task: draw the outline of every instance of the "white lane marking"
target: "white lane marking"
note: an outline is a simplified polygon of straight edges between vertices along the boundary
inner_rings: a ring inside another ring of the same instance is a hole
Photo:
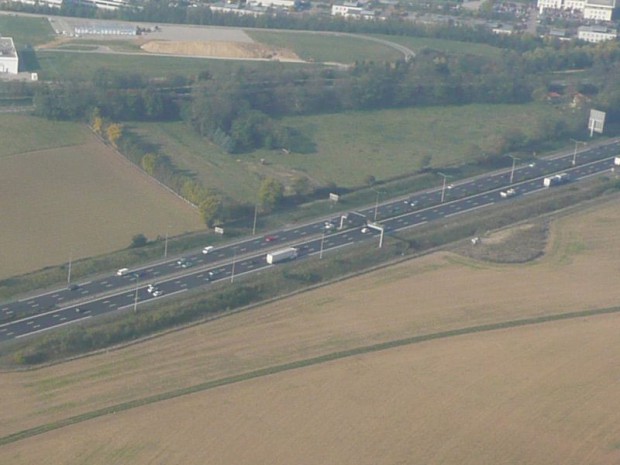
[[[446,218],[449,217],[461,214],[466,213],[479,209],[489,206],[494,204],[496,202],[490,202],[483,205],[480,205],[476,207],[467,209],[468,210],[463,210],[449,214],[450,215],[445,215]]]
[[[182,290],[171,292],[173,293],[164,294],[158,297],[154,297],[148,300],[137,301],[137,305],[139,305],[146,302],[150,303],[156,300],[166,297],[172,296],[187,291],[187,289],[182,289]],[[118,307],[118,310],[122,310],[128,308],[133,308],[135,304],[133,303],[120,307]]]
[[[63,326],[87,319],[92,317],[92,315],[90,315],[83,318],[63,323],[45,328],[27,333],[20,335],[16,336],[16,339],[28,336],[46,331],[52,329],[62,326]]]

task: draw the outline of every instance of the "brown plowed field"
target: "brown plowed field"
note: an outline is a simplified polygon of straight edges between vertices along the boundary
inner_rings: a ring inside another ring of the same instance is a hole
[[[140,47],[147,52],[181,55],[212,57],[241,58],[299,60],[298,56],[290,50],[265,46],[265,45],[257,43],[235,42],[205,41],[149,41]]]
[[[64,464],[291,464],[560,464],[617,465],[620,461],[620,415],[616,407],[620,381],[620,316],[606,315],[449,338],[350,357],[229,385],[95,419],[0,447],[0,463],[18,465],[36,463]],[[620,205],[616,202],[554,223],[547,255],[527,265],[493,265],[442,253],[415,260],[264,307],[119,350],[27,373],[1,374],[0,436],[118,403],[286,362],[411,336],[526,317],[616,306],[620,300],[617,276],[620,259],[617,232],[620,227]]]

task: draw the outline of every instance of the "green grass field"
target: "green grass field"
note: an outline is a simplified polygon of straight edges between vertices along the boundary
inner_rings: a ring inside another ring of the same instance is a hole
[[[226,193],[229,197],[242,201],[251,199],[258,190],[260,181],[245,161],[246,156],[237,156],[225,153],[217,147],[201,137],[182,122],[174,122],[172,123],[132,123],[131,128],[151,142],[159,146],[162,152],[170,156],[178,168],[192,172],[207,186]]]
[[[30,45],[34,46],[51,41],[55,35],[53,30],[46,18],[33,18],[20,16],[0,15],[0,35],[7,37],[12,37],[17,48],[20,48],[26,45]]]
[[[82,52],[65,52],[41,50],[37,52],[39,78],[43,80],[70,79],[91,79],[93,75],[98,69],[105,68],[115,71],[134,73],[138,72],[148,77],[195,76],[204,71],[209,71],[212,75],[217,76],[228,74],[242,67],[246,69],[253,69],[266,66],[271,67],[276,65],[272,62],[263,62],[236,60],[223,60],[209,59],[202,57],[172,57],[111,54]],[[279,66],[306,66],[308,65],[279,63]]]
[[[273,46],[292,49],[303,60],[313,60],[319,62],[328,62],[351,63],[357,60],[384,61],[393,61],[402,57],[402,53],[385,45],[366,39],[362,36],[355,37],[337,34],[325,34],[279,31],[281,32],[249,30],[244,31],[257,42]]]
[[[466,162],[469,145],[510,127],[519,127],[525,132],[537,117],[556,114],[558,110],[548,105],[531,104],[526,105],[473,105],[457,107],[435,107],[285,118],[281,123],[297,128],[311,138],[316,145],[316,152],[307,154],[291,153],[286,155],[280,151],[260,150],[250,154],[232,155],[225,154],[212,145],[202,141],[195,134],[179,123],[147,123],[136,126],[144,136],[160,144],[162,151],[171,157],[179,167],[193,171],[207,184],[224,192],[236,199],[250,201],[255,193],[261,176],[274,176],[285,181],[303,172],[320,186],[332,182],[341,187],[354,187],[362,185],[366,176],[373,175],[379,181],[418,171],[424,164],[437,168]]]
[[[5,114],[0,116],[0,137],[3,142],[0,146],[0,159],[9,156],[40,150],[76,145],[84,142],[88,136],[89,132],[84,126],[70,122],[52,121],[21,114]]]
[[[357,60],[381,61],[402,58],[401,53],[387,46],[364,39],[363,34],[356,37],[344,35],[325,34],[279,31],[267,31],[247,30],[246,33],[258,42],[279,47],[289,48],[299,55],[303,60],[350,63]],[[458,55],[469,54],[495,57],[500,55],[501,49],[484,44],[467,43],[441,39],[437,39],[384,35],[370,35],[373,37],[406,46],[415,51],[424,48],[428,48]]]

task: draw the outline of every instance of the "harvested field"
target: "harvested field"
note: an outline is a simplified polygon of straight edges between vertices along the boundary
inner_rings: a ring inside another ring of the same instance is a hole
[[[130,246],[132,235],[143,233],[151,240],[168,232],[172,235],[198,230],[204,227],[197,212],[183,201],[167,191],[89,134],[81,134],[84,144],[24,153],[0,158],[0,210],[2,214],[2,227],[0,231],[0,279],[68,261],[70,257],[74,259],[102,254]]]
[[[620,421],[614,408],[620,364],[619,316],[607,315],[450,338],[352,357],[211,390],[98,419],[0,447],[0,462],[15,465],[36,463],[48,456],[46,463],[216,463],[434,463],[455,464],[510,463],[617,464],[620,447]],[[620,226],[620,205],[616,202],[552,223],[547,256],[526,265],[493,265],[450,254],[435,254],[250,311],[157,338],[149,342],[40,370],[1,374],[0,436],[96,409],[261,368],[385,341],[488,323],[612,306],[620,302],[620,290],[615,283],[620,253],[616,232]]]
[[[208,42],[196,41],[150,41],[140,46],[143,50],[153,53],[210,57],[243,58],[285,60],[299,60],[299,57],[289,50],[283,48],[271,47],[256,43],[238,42],[228,42],[212,41]]]
[[[611,407],[617,403],[620,360],[620,315],[616,315],[467,336],[400,348],[310,367],[195,394],[90,421],[0,448],[3,465],[23,465],[35,463],[107,465],[113,463],[184,465],[190,464],[341,464],[345,465],[412,464],[477,465],[481,464],[578,465],[616,465],[620,460],[620,410]]]

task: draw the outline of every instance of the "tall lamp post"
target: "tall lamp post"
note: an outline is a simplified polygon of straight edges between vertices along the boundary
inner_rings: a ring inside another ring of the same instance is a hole
[[[513,183],[516,161],[520,159],[512,155],[507,155],[513,160],[512,165],[512,167],[510,177],[510,184],[512,184]]]
[[[322,259],[323,255],[324,244],[325,234],[325,230],[322,235],[322,236],[320,244],[320,250],[319,259]]]
[[[164,259],[168,258],[167,257],[168,248],[168,244],[169,232],[170,226],[168,226],[166,231],[165,240],[164,255]]]
[[[257,203],[255,206],[254,213],[253,225],[252,232],[253,237],[255,234],[257,221],[258,205]]]
[[[70,254],[69,262],[68,267],[68,273],[67,282],[67,286],[70,287],[71,283],[71,277],[72,259],[72,255]]]
[[[445,192],[448,175],[447,175],[440,172],[436,173],[443,177],[443,182],[441,194],[441,203],[443,203],[445,198]]]
[[[134,301],[134,306],[133,310],[135,314],[137,311],[138,300],[139,280],[139,276],[136,272],[134,275],[136,279],[136,283]]]
[[[236,256],[236,248],[233,248],[233,258],[231,272],[231,283],[235,282],[234,281],[235,268]]]
[[[377,218],[379,202],[379,198],[380,192],[376,190],[375,189],[376,196],[376,200],[375,204],[373,221],[376,222]]]
[[[576,160],[578,144],[582,144],[586,145],[587,143],[588,142],[579,141],[574,139],[570,139],[571,141],[575,143],[575,146],[572,161],[572,165],[575,166],[576,164]]]

